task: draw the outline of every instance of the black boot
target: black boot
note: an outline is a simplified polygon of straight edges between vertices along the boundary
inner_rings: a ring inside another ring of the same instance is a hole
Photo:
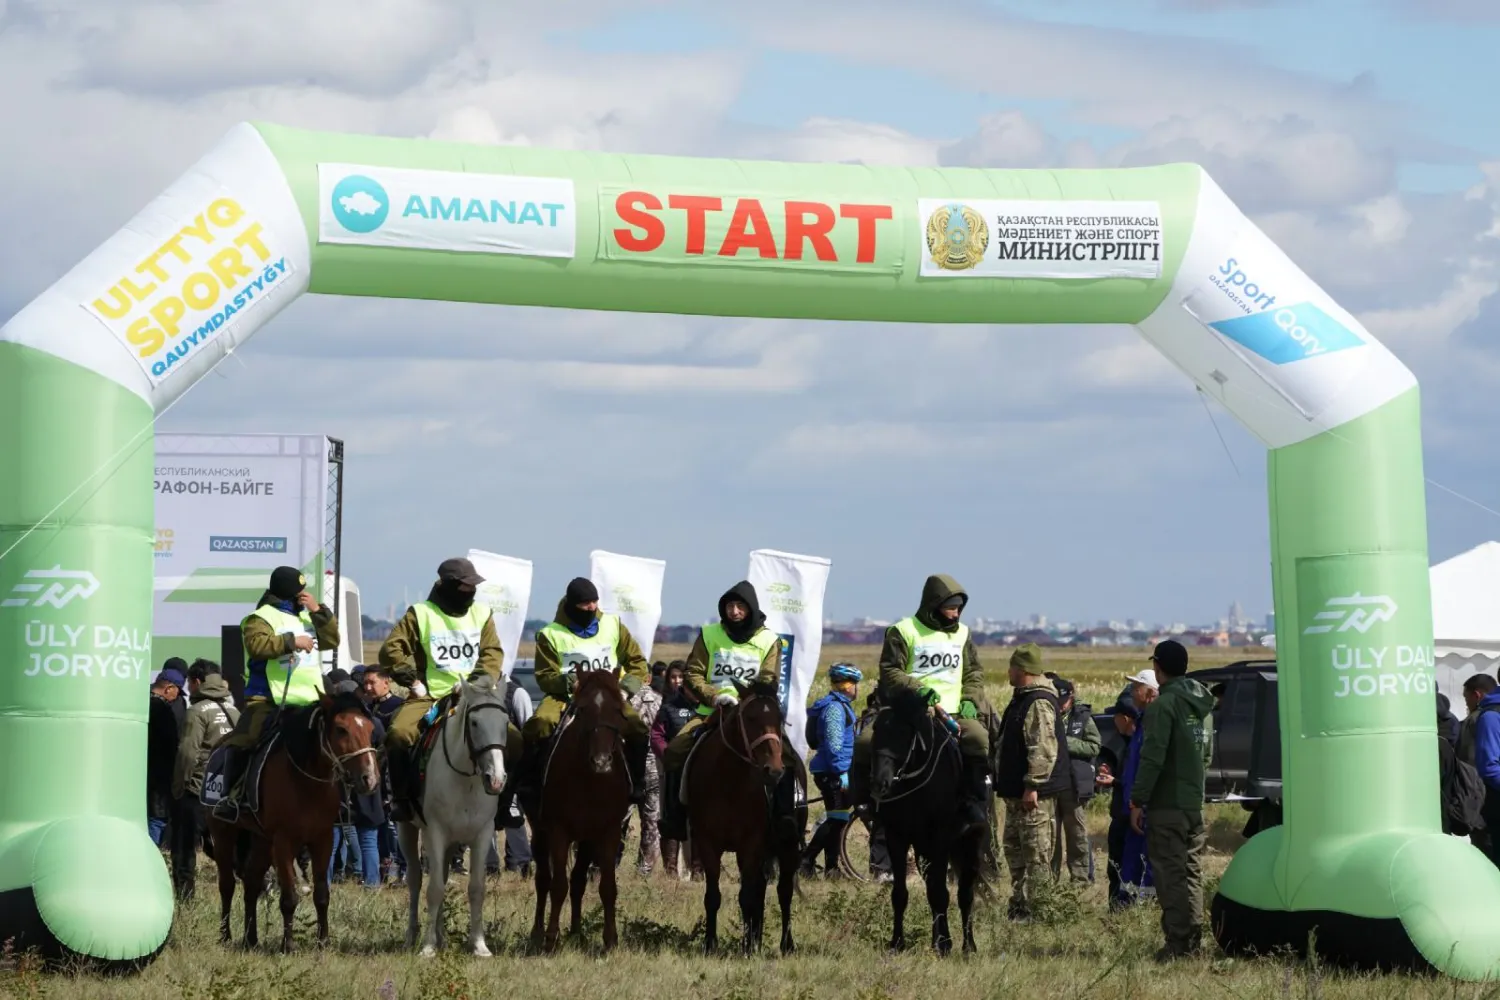
[[[248,761],[251,752],[238,747],[228,746],[225,760],[224,785],[225,791],[219,802],[215,804],[212,813],[213,817],[232,823],[237,822],[239,817],[241,794],[241,786]]]
[[[796,789],[796,774],[792,768],[787,768],[783,773],[773,793],[773,829],[776,842],[784,844],[796,843],[800,846],[802,826],[798,821],[795,797]]]
[[[644,803],[646,794],[646,776],[647,756],[650,752],[649,743],[634,745],[627,743],[624,752],[627,769],[631,786],[631,803],[638,806]]]
[[[963,838],[979,830],[988,829],[989,819],[985,807],[988,799],[989,785],[989,770],[987,761],[980,758],[964,758],[964,779],[960,799],[960,827],[955,838]]]
[[[389,770],[392,802],[391,817],[392,822],[414,822],[415,814],[413,799],[416,785],[411,749],[392,744],[388,749],[387,761]]]

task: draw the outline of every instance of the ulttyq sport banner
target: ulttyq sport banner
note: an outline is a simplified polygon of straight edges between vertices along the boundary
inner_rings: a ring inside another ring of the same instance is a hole
[[[617,554],[596,549],[591,554],[590,578],[598,590],[601,611],[617,615],[636,639],[645,658],[650,661],[656,630],[661,618],[661,597],[666,563],[662,560]]]
[[[517,657],[528,609],[533,576],[532,561],[471,548],[468,557],[484,581],[478,588],[476,599],[490,607],[504,655],[504,676],[509,677]]]
[[[817,673],[823,633],[823,605],[831,561],[825,558],[768,550],[755,550],[750,553],[748,579],[756,589],[769,628],[782,636],[783,650],[779,688],[789,736],[801,755],[806,756],[808,748],[804,732],[808,694]]]

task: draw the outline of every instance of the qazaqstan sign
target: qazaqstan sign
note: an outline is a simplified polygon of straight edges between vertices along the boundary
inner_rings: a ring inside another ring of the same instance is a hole
[[[128,348],[154,386],[160,384],[182,363],[272,293],[294,271],[293,263],[273,233],[222,186],[216,195],[200,205],[191,215],[180,219],[163,240],[83,305]]]

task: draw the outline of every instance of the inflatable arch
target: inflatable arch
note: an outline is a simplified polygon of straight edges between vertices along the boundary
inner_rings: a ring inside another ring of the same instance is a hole
[[[143,785],[152,603],[152,419],[302,292],[715,315],[957,323],[1132,323],[1190,379],[1240,419],[1268,448],[1286,823],[1257,836],[1235,856],[1214,903],[1214,932],[1228,948],[1305,943],[1315,925],[1319,947],[1334,959],[1424,963],[1465,979],[1500,975],[1500,872],[1465,842],[1440,834],[1431,627],[1418,393],[1412,374],[1273,245],[1196,165],[1105,171],[908,169],[612,155],[334,135],[242,123],[131,222],[0,328],[0,453],[6,470],[0,500],[0,936],[111,963],[144,963],[165,944],[174,911],[167,875],[145,832]],[[192,489],[218,489],[224,470],[192,469]]]

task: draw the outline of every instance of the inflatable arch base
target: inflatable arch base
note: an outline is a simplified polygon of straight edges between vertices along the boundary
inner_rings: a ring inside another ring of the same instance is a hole
[[[149,960],[167,941],[174,911],[167,872],[145,833],[145,745],[152,617],[154,489],[219,489],[235,470],[154,467],[151,440],[154,417],[303,292],[630,311],[895,322],[1131,324],[1195,384],[1243,422],[1268,448],[1285,824],[1256,836],[1235,855],[1213,904],[1212,931],[1234,953],[1306,945],[1311,930],[1323,955],[1350,964],[1425,966],[1471,981],[1500,976],[1500,872],[1473,847],[1440,833],[1431,626],[1418,390],[1410,371],[1294,264],[1194,164],[1111,171],[908,169],[614,155],[336,135],[246,124],[236,127],[170,188],[0,330],[0,505],[0,940],[131,968]]]

